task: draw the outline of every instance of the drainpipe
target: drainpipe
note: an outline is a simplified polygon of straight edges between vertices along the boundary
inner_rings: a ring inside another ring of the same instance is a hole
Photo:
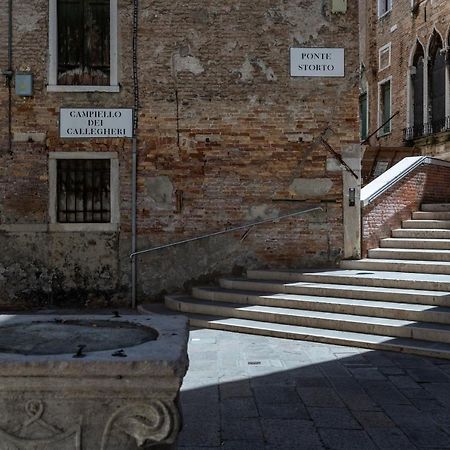
[[[132,255],[136,252],[137,248],[137,137],[138,119],[139,101],[138,68],[137,48],[138,40],[138,13],[139,5],[138,0],[133,0],[133,38],[132,42],[133,64],[133,82],[134,100],[133,129],[132,152],[132,163],[131,178],[132,188],[131,211],[131,227],[132,231],[131,248]],[[137,305],[136,297],[137,285],[137,262],[135,254],[131,261],[131,306],[134,310]]]
[[[13,21],[12,16],[13,0],[8,0],[8,66],[7,70],[2,73],[6,77],[6,81],[8,88],[8,151],[11,155],[12,151],[12,82],[13,70],[12,66],[13,62],[13,53],[12,49],[13,45]]]

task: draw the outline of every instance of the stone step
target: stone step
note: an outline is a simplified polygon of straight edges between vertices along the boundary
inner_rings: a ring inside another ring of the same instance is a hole
[[[349,260],[341,261],[341,268],[345,269],[366,270],[374,270],[391,271],[436,274],[443,274],[450,275],[450,262],[441,262],[412,260],[388,259],[383,259],[365,258],[367,259],[355,260]]]
[[[450,229],[450,220],[415,220],[411,219],[402,221],[402,226],[403,228],[426,229],[430,228],[431,229]]]
[[[338,298],[321,296],[300,295],[285,293],[274,293],[204,287],[206,288],[194,288],[192,294],[195,299],[250,305],[270,306],[314,311],[318,311],[396,319],[437,323],[450,324],[450,308],[423,304],[400,303],[392,301],[388,302],[348,298],[342,297]],[[446,293],[446,304],[450,306],[450,295]]]
[[[450,211],[428,212],[420,211],[416,211],[418,212],[413,212],[412,217],[413,220],[444,220],[449,221],[450,219]]]
[[[356,347],[384,351],[393,351],[403,353],[437,358],[450,359],[450,344],[438,343],[409,339],[403,339],[390,336],[383,336],[364,333],[356,333],[288,325],[232,318],[226,318],[215,316],[188,314],[190,325],[194,327],[215,329],[227,331],[307,341],[328,344]]]
[[[450,203],[435,203],[433,204],[422,204],[421,206],[421,210],[427,212],[435,212],[433,211],[441,212],[441,211],[445,212],[449,212],[450,210]]]
[[[429,249],[446,250],[450,250],[450,239],[434,239],[406,238],[386,238],[380,240],[380,247],[385,248],[392,248],[415,249]]]
[[[369,288],[365,286],[318,283],[302,282],[285,283],[279,280],[264,280],[236,279],[229,278],[220,280],[220,286],[225,289],[230,289],[244,291],[253,291],[266,293],[277,293],[341,298],[382,301],[391,302],[400,302],[450,307],[450,295],[448,291],[429,291],[423,290],[374,287]]]
[[[246,275],[251,279],[269,280],[274,279],[293,282],[300,281],[316,283],[345,284],[365,286],[368,291],[370,287],[384,287],[425,290],[438,290],[448,292],[450,291],[450,275],[411,273],[394,272],[377,270],[372,271],[329,269],[331,270],[281,271],[257,270],[249,270]]]
[[[198,300],[182,295],[174,295],[165,297],[165,303],[168,308],[184,313],[201,314],[244,319],[282,324],[360,333],[366,333],[437,342],[450,343],[450,325],[374,317],[295,309],[254,305],[245,305]]]
[[[415,238],[422,239],[420,238],[428,239],[426,238],[433,239],[450,239],[450,230],[440,229],[416,229],[412,228],[410,229],[398,229],[392,230],[392,237],[397,238]]]
[[[375,249],[368,250],[368,258],[385,259],[397,259],[431,261],[441,261],[450,262],[450,250],[438,250],[420,249],[379,248]]]

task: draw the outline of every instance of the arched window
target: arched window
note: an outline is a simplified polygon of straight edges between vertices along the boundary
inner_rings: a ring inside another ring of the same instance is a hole
[[[413,138],[423,136],[424,128],[424,51],[422,46],[418,41],[413,60],[413,65],[411,69],[411,78],[412,100],[411,104],[412,108],[412,112]]]
[[[443,43],[439,34],[435,31],[433,34],[429,49],[429,127],[429,131],[433,133],[442,131],[445,127],[445,94],[446,90],[445,86],[446,82],[446,75],[445,56],[443,51]]]

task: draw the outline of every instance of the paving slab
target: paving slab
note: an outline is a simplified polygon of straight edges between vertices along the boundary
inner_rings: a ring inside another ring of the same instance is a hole
[[[180,437],[180,450],[259,450],[338,449],[349,450],[437,448],[450,448],[450,382],[446,382],[450,369],[448,362],[436,359],[332,345],[293,341],[271,337],[239,334],[225,331],[196,329],[190,332],[189,357],[193,369],[189,369],[183,384],[181,399],[185,425]],[[221,361],[232,361],[236,364],[220,364]]]

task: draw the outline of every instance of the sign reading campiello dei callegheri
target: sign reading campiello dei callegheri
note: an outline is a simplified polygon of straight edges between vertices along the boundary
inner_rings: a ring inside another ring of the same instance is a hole
[[[128,138],[132,137],[133,129],[133,113],[132,109],[124,108],[108,109],[88,108],[60,108],[60,138]]]

